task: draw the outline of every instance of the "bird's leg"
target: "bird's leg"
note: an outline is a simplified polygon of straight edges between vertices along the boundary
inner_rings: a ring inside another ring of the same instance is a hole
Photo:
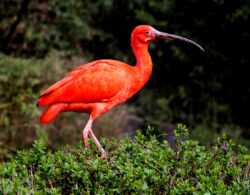
[[[95,136],[91,128],[89,131],[89,135],[94,141],[96,145],[100,151],[102,155],[102,159],[103,158],[107,159],[106,152],[105,151]]]
[[[92,127],[93,119],[90,117],[84,129],[83,130],[83,137],[86,149],[88,146],[88,136],[90,136],[94,141],[96,145],[102,154],[102,158],[108,159],[107,158],[106,153],[105,151],[95,136],[92,130]]]
[[[90,117],[84,129],[83,130],[82,134],[83,134],[84,143],[86,148],[88,147],[88,135],[90,130],[91,132],[91,129],[93,121],[91,117]]]

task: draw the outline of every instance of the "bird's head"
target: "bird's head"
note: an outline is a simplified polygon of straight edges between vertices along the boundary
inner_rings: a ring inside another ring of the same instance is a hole
[[[170,40],[178,40],[186,42],[193,45],[197,47],[204,52],[204,50],[200,45],[193,41],[183,37],[159,31],[150,26],[146,25],[138,25],[133,31],[131,37],[131,41],[138,41],[144,44],[148,44],[149,43],[153,40],[159,39]]]

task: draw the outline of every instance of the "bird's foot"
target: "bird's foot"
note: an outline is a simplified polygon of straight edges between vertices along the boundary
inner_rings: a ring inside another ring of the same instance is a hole
[[[102,148],[101,152],[102,156],[102,159],[104,159],[108,160],[107,154],[103,148]]]
[[[102,159],[108,160],[108,159],[107,155],[103,153],[102,155]]]
[[[89,143],[88,139],[89,129],[84,129],[83,132],[83,137],[85,148],[88,148],[89,146],[88,141]]]
[[[87,136],[85,137],[84,135],[84,142],[85,148],[88,148],[89,146],[88,141],[88,137]]]

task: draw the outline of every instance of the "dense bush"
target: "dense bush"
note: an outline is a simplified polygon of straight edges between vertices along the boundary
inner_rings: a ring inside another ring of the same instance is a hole
[[[54,153],[47,151],[44,142],[41,140],[35,142],[31,150],[18,152],[14,161],[0,165],[0,191],[4,194],[22,193],[47,194],[68,194],[72,193],[77,194],[127,194],[131,193],[142,194],[245,194],[249,193],[249,176],[250,156],[246,154],[248,150],[242,146],[235,146],[233,142],[225,137],[218,139],[216,145],[209,149],[202,146],[197,142],[187,139],[188,132],[184,125],[179,125],[175,132],[177,144],[174,150],[169,147],[166,141],[162,143],[157,140],[155,136],[146,137],[139,132],[134,140],[127,137],[119,142],[115,139],[107,140],[102,140],[102,144],[108,152],[109,160],[100,159],[100,154],[91,140],[90,149],[84,149],[82,143],[79,143],[77,147],[73,149],[68,146],[65,150],[58,151]],[[182,142],[177,141],[183,133],[186,140]],[[237,153],[233,152],[236,148]]]

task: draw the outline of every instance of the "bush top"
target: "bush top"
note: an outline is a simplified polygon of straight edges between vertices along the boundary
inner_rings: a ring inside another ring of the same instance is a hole
[[[156,194],[187,194],[191,193],[200,194],[246,194],[249,190],[249,175],[250,157],[247,153],[247,148],[238,145],[236,153],[232,148],[236,148],[232,141],[224,137],[217,140],[217,144],[210,149],[200,146],[198,142],[187,139],[187,128],[183,125],[178,125],[175,134],[177,143],[175,149],[171,149],[166,141],[160,143],[155,136],[148,136],[142,135],[139,130],[136,137],[133,141],[128,137],[123,139],[119,142],[115,139],[108,140],[103,139],[102,144],[109,153],[109,160],[101,159],[99,152],[92,141],[90,141],[90,149],[84,149],[81,141],[77,147],[73,149],[68,145],[65,150],[58,151],[54,153],[47,151],[43,141],[39,140],[34,143],[33,148],[28,151],[22,151],[18,152],[16,159],[11,162],[0,165],[0,190],[5,194],[18,193],[31,193],[38,194],[42,193],[55,194],[112,194],[131,193]],[[178,141],[182,134],[185,134],[185,141],[181,142]],[[150,127],[147,132],[150,133]]]

